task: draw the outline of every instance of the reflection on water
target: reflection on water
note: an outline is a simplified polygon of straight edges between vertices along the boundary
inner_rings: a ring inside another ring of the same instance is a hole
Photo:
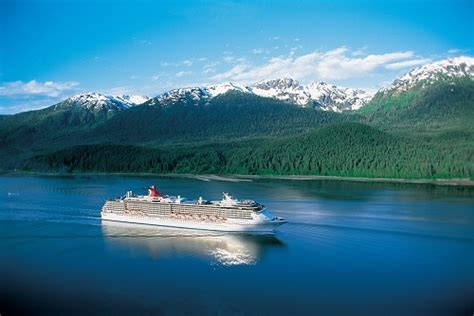
[[[474,187],[447,187],[398,184],[318,181],[256,180],[251,182],[207,181],[180,178],[99,176],[57,177],[19,177],[0,177],[0,313],[7,315],[68,315],[72,314],[125,315],[348,315],[471,315],[474,307]],[[169,194],[195,198],[200,195],[209,199],[218,199],[223,191],[232,192],[235,196],[259,200],[277,215],[288,219],[289,223],[279,229],[276,236],[259,236],[175,229],[100,221],[100,208],[106,200],[130,190],[138,191],[150,184],[158,185]]]
[[[284,247],[284,243],[272,235],[256,235],[216,232],[173,228],[138,224],[107,221],[102,221],[102,231],[107,243],[113,246],[117,246],[125,248],[132,252],[143,250],[155,259],[172,256],[177,254],[184,255],[200,256],[211,260],[212,264],[219,264],[227,266],[240,265],[251,265],[256,264],[264,253],[266,249],[273,247]]]

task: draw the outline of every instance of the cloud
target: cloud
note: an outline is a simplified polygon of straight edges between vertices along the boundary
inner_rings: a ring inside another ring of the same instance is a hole
[[[263,51],[263,49],[259,48],[255,48],[250,51],[254,54],[261,54]]]
[[[219,74],[214,75],[211,79],[216,81],[229,80],[240,82],[254,82],[264,79],[280,77],[291,77],[303,81],[308,79],[329,80],[342,80],[358,78],[362,78],[376,70],[390,64],[401,62],[414,57],[414,52],[410,51],[393,52],[382,54],[374,54],[366,55],[356,54],[355,57],[347,47],[340,47],[335,49],[323,52],[317,51],[298,56],[291,55],[287,57],[273,57],[262,65],[254,66],[250,65],[244,61],[232,67],[231,69]]]
[[[38,82],[35,80],[27,82],[19,81],[3,83],[0,87],[0,96],[38,96],[57,97],[63,94],[68,91],[74,90],[80,83],[72,81],[68,82],[56,82],[52,81]]]
[[[193,73],[190,71],[181,71],[175,74],[175,76],[179,78],[190,75]]]
[[[411,67],[422,65],[431,62],[432,60],[428,58],[421,58],[419,59],[415,59],[398,62],[392,63],[385,65],[385,68],[392,70],[396,70]]]
[[[0,114],[13,114],[28,111],[34,110],[38,110],[46,107],[51,106],[52,103],[47,101],[42,100],[32,101],[31,100],[27,102],[24,101],[19,103],[4,106],[4,105],[0,106]]]
[[[182,64],[186,66],[192,66],[193,62],[190,60],[185,60],[181,62],[183,63]]]
[[[230,63],[234,61],[235,57],[231,55],[227,55],[223,57],[223,61],[228,62],[226,63]]]
[[[210,79],[212,80],[221,81],[230,79],[234,80],[238,80],[240,79],[235,79],[242,76],[250,67],[243,63],[235,66],[226,72],[219,74],[215,75]]]

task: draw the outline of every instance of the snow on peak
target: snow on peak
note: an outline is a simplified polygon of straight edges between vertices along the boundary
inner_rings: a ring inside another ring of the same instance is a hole
[[[142,104],[149,100],[151,98],[147,96],[137,95],[125,95],[127,94],[123,95],[114,96],[117,100],[121,100],[122,102],[131,106]]]
[[[460,56],[453,58],[449,58],[421,66],[405,74],[401,78],[397,79],[388,87],[382,90],[382,92],[392,91],[401,92],[411,89],[421,82],[428,84],[434,83],[442,78],[451,78],[467,76],[474,77],[474,58],[466,56]]]
[[[99,110],[103,109],[110,110],[120,110],[128,108],[146,102],[150,98],[145,96],[127,95],[119,95],[115,96],[109,95],[104,95],[99,93],[93,92],[89,92],[87,93],[79,94],[71,97],[62,102],[60,106],[71,106],[82,107],[86,108],[90,110]]]
[[[264,97],[269,97],[288,102],[297,104],[302,106],[306,106],[311,100],[310,95],[305,91],[303,86],[296,80],[289,78],[284,78],[282,79],[277,79],[267,80],[261,81],[249,86],[249,90],[254,94]]]
[[[175,103],[179,101],[185,103],[189,101],[195,102],[204,101],[225,93],[229,91],[236,91],[248,93],[250,92],[246,86],[230,83],[226,83],[199,87],[179,88],[160,94],[155,100],[163,104],[170,104]],[[151,103],[155,105],[155,102]]]
[[[236,84],[229,82],[227,83],[207,86],[206,88],[210,96],[214,97],[228,92],[229,91],[236,91],[248,93],[250,92],[248,88],[245,86]]]
[[[278,89],[282,90],[287,89],[297,89],[301,87],[299,82],[298,81],[291,78],[283,78],[281,79],[280,79],[263,80],[254,84],[253,87],[260,89],[266,90],[273,89]]]
[[[327,82],[316,81],[309,84],[304,87],[306,92],[310,95],[312,100],[317,103],[324,110],[329,110],[337,112],[348,110],[356,110],[358,109],[370,101],[373,96],[373,93],[358,89],[346,88],[328,84]]]
[[[371,98],[373,94],[360,90],[337,87],[324,82],[317,81],[305,86],[300,84],[298,81],[290,78],[264,80],[248,86],[232,83],[226,83],[201,87],[184,88],[176,89],[166,92],[158,96],[151,104],[161,103],[166,105],[175,103],[180,101],[185,103],[189,101],[194,102],[207,102],[207,100],[230,91],[237,91],[280,100],[304,107],[309,106],[314,106],[326,110],[340,112],[346,110],[355,110],[366,104]]]
[[[192,87],[190,88],[180,88],[168,91],[160,95],[156,98],[157,101],[166,104],[175,103],[179,101],[187,102],[187,100],[200,101],[204,99],[209,99],[210,95],[206,88],[196,87]]]

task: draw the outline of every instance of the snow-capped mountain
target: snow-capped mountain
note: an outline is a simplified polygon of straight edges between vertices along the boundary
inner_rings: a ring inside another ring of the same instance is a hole
[[[294,104],[303,107],[313,107],[328,111],[340,112],[359,109],[370,101],[375,93],[358,89],[345,88],[318,81],[303,85],[296,80],[289,78],[265,80],[247,86],[230,83],[215,85],[171,90],[158,96],[151,104],[170,104],[180,101],[200,104],[205,103],[212,98],[225,93],[231,90],[254,94],[263,97],[273,98]],[[411,89],[420,83],[425,84],[430,84],[442,78],[449,78],[467,76],[474,77],[474,57],[460,56],[435,62],[416,68],[397,79],[388,87],[381,89],[378,93],[385,93],[389,91],[397,93]]]
[[[246,93],[250,93],[251,92],[247,86],[241,85],[228,82],[229,83],[226,83],[214,85],[207,86],[206,89],[208,92],[210,97],[214,97],[225,93],[229,91],[237,91]]]
[[[188,103],[186,102],[198,103],[205,102],[210,99],[217,96],[225,93],[229,91],[238,91],[246,93],[250,93],[249,89],[245,86],[231,83],[222,83],[224,84],[211,85],[203,87],[177,88],[164,93],[151,100],[148,104],[151,105],[158,104],[158,103],[166,105],[175,104],[173,103],[181,102]]]
[[[354,110],[359,108],[369,101],[372,96],[372,94],[365,91],[347,88],[342,88],[328,84],[324,82],[316,82],[306,85],[302,85],[296,80],[289,78],[265,80],[248,86],[231,83],[227,83],[202,87],[181,88],[169,91],[162,94],[149,103],[156,104],[160,103],[167,105],[179,102],[189,102],[198,103],[205,102],[212,98],[230,91],[236,91],[253,94],[263,97],[273,98],[294,104],[304,107],[308,106],[321,108],[323,110],[340,112],[346,110]]]
[[[179,102],[196,102],[205,100],[209,98],[210,96],[206,88],[202,87],[192,87],[190,88],[180,88],[176,89],[163,93],[150,101],[150,105],[158,104],[159,103],[165,105],[173,104]]]
[[[312,101],[318,104],[321,109],[331,111],[339,112],[349,110],[357,110],[370,101],[373,96],[372,92],[365,91],[360,89],[344,88],[331,85],[325,82],[317,81],[309,84],[304,87],[306,92],[310,95]]]
[[[73,96],[58,104],[55,108],[70,107],[82,107],[91,110],[95,111],[102,110],[123,110],[136,105],[141,104],[149,100],[150,98],[145,96],[127,95],[120,95],[116,96],[99,94],[100,93],[90,92]]]
[[[419,84],[428,85],[442,79],[446,79],[467,76],[474,77],[474,58],[465,56],[461,56],[459,57],[446,59],[421,66],[407,73],[398,79],[397,79],[389,86],[381,90],[382,94],[389,92],[394,93],[399,93],[411,89]]]
[[[340,87],[320,81],[315,81],[306,85],[302,85],[296,80],[288,78],[265,80],[249,85],[243,85],[229,82],[220,84],[197,87],[179,88],[163,93],[152,99],[144,96],[134,96],[128,95],[114,96],[95,93],[87,93],[74,96],[56,106],[82,106],[92,110],[106,109],[108,110],[125,109],[135,105],[146,103],[148,105],[172,105],[178,103],[197,105],[205,105],[211,99],[230,91],[235,91],[252,94],[264,97],[277,99],[303,107],[313,107],[328,111],[340,112],[350,110],[356,110],[368,103],[373,98],[374,93],[358,89]],[[467,76],[474,77],[474,58],[462,56],[443,60],[421,66],[409,72],[397,79],[389,86],[380,90],[379,95],[398,93],[408,90],[420,84],[427,85],[441,79]]]
[[[268,97],[300,105],[305,107],[311,100],[311,96],[307,93],[302,85],[297,81],[293,79],[289,78],[285,78],[281,79],[265,80],[254,84],[249,87],[251,93],[264,97]]]
[[[339,87],[320,81],[316,81],[306,85],[301,85],[297,80],[287,78],[259,82],[249,87],[252,93],[264,97],[270,97],[296,104],[304,107],[308,106],[317,107],[323,110],[330,111],[339,112],[347,110],[354,110],[358,109],[370,100],[373,94],[363,90]]]

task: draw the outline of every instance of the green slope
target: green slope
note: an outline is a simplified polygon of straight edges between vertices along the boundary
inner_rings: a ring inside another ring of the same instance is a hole
[[[338,114],[299,108],[282,102],[241,93],[232,92],[215,98],[207,104],[176,104],[172,106],[139,106],[120,111],[92,111],[79,107],[59,107],[53,106],[44,110],[22,113],[5,118],[0,121],[0,152],[4,154],[0,161],[0,167],[13,168],[19,159],[25,159],[34,155],[58,150],[76,145],[100,143],[135,144],[155,144],[155,145],[221,141],[259,137],[275,137],[300,134],[323,125],[347,120],[346,116]]]
[[[211,144],[206,146],[149,148],[145,147],[107,144],[79,146],[38,157],[24,165],[25,169],[74,172],[87,171],[112,172],[200,173],[241,174],[282,175],[324,175],[358,177],[421,178],[464,178],[473,176],[474,166],[471,158],[473,153],[472,148],[459,148],[455,150],[448,144],[435,145],[422,141],[390,135],[363,124],[355,123],[342,123],[321,128],[306,135],[271,141],[257,140],[233,145]]]
[[[348,121],[347,116],[336,113],[319,111],[299,108],[283,102],[244,93],[234,92],[229,92],[211,100],[207,103],[199,105],[180,103],[169,106],[139,106],[120,113],[93,130],[87,135],[88,139],[97,141],[106,142],[137,144],[150,143],[159,144],[222,141],[233,139],[268,136],[276,137],[304,133],[317,127],[337,122]]]
[[[399,94],[388,93],[384,94],[380,93],[366,106],[359,112],[367,117],[367,123],[385,130],[394,132],[417,133],[427,135],[433,135],[455,131],[472,133],[474,129],[472,122],[474,115],[474,80],[468,76],[460,78],[451,78],[447,80],[442,80],[424,87],[422,83],[410,90]]]
[[[112,113],[85,113],[81,111],[48,109],[0,118],[0,166],[4,169],[13,169],[74,172],[90,171],[109,172],[204,173],[282,175],[318,175],[360,177],[419,178],[473,178],[474,147],[473,128],[474,83],[472,79],[460,78],[427,86],[420,86],[403,94],[378,95],[361,113],[336,113],[300,108],[278,101],[247,94],[231,92],[202,103],[185,102],[172,105],[144,105]]]

